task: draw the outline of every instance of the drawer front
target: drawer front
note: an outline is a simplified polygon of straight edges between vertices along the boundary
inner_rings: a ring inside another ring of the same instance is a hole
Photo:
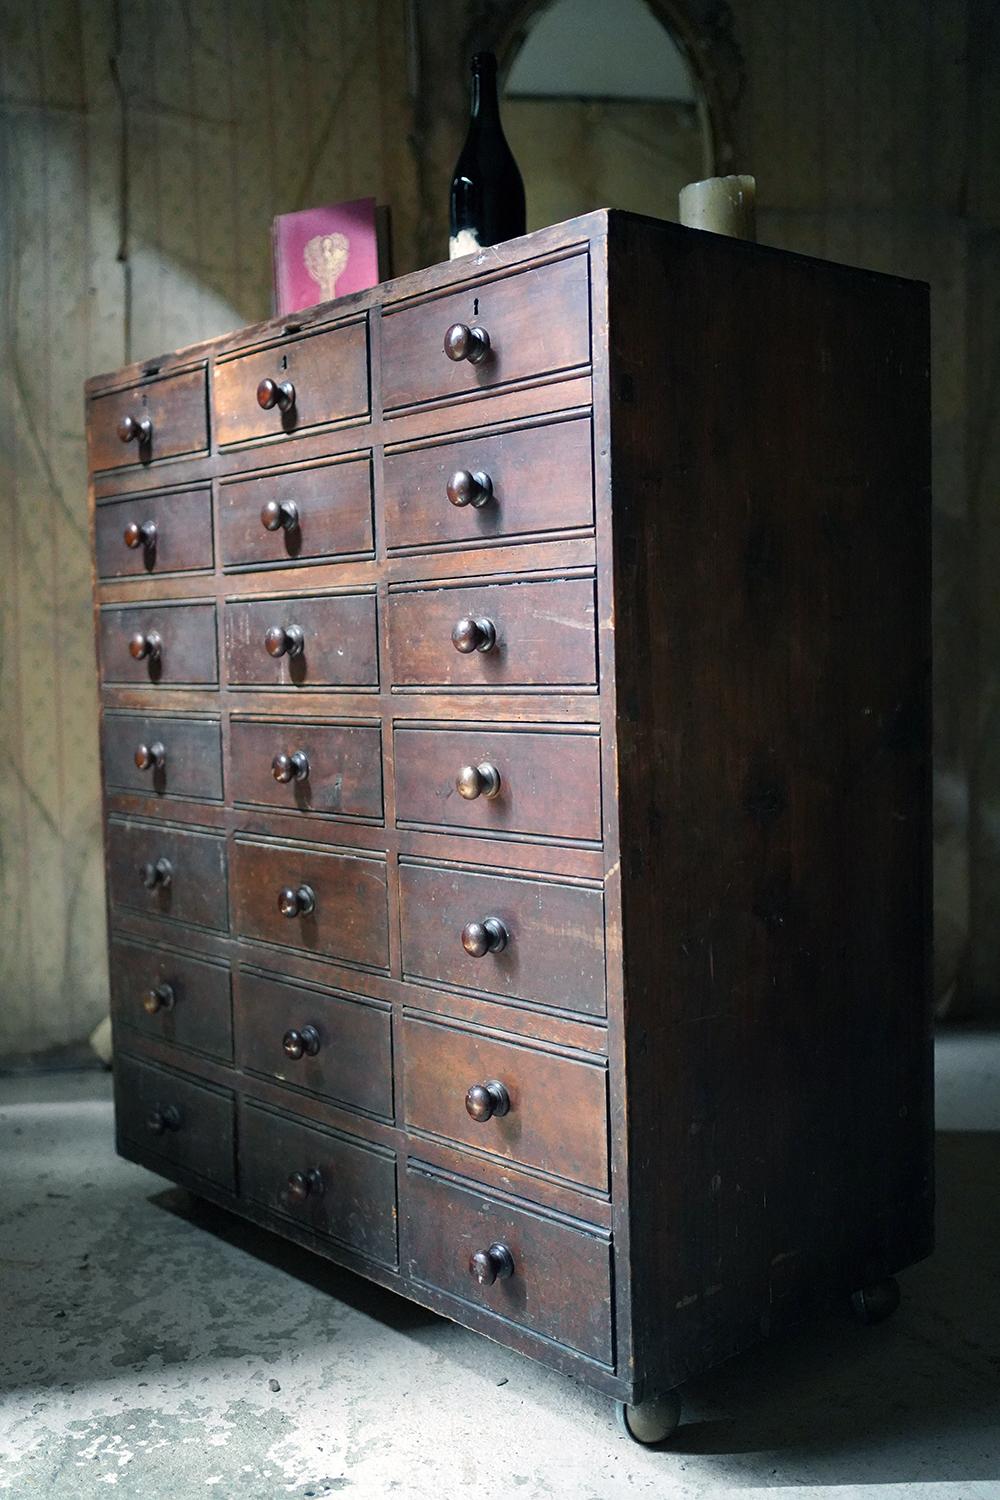
[[[400,862],[400,885],[403,975],[407,978],[535,1002],[586,1015],[602,1016],[606,1013],[603,893],[596,889]]]
[[[217,440],[222,445],[298,431],[321,424],[366,416],[369,410],[369,387],[366,322],[360,322],[286,341],[280,345],[216,362],[213,393]],[[267,410],[258,403],[258,387],[265,380],[292,385],[294,395],[291,405],[283,409],[284,396]]]
[[[240,1067],[288,1083],[351,1108],[391,1119],[393,1113],[390,1011],[364,1001],[288,982],[281,982],[243,971],[240,978],[237,1030]]]
[[[234,847],[236,918],[238,935],[385,970],[388,965],[388,929],[385,860],[335,853],[292,845],[265,844],[238,838]],[[290,915],[284,915],[278,903],[283,891],[291,893],[284,904]]]
[[[109,683],[138,684],[161,683],[165,684],[216,685],[218,681],[215,603],[167,605],[157,604],[101,609],[101,664],[103,680]]]
[[[403,1044],[406,1127],[474,1147],[518,1164],[531,1167],[601,1191],[608,1187],[608,1133],[606,1068],[517,1044],[498,1041],[471,1031],[406,1017]],[[507,1097],[506,1114],[486,1103],[483,1117],[473,1117],[469,1090],[491,1083],[500,1084]]]
[[[371,553],[373,547],[371,469],[368,458],[329,464],[308,469],[221,483],[220,488],[220,544],[224,566],[312,561],[347,554]]]
[[[225,838],[218,834],[140,823],[115,817],[108,820],[108,860],[111,901],[118,906],[222,932],[228,930],[227,862]]]
[[[411,1165],[405,1178],[403,1270],[414,1280],[454,1296],[606,1364],[613,1364],[611,1249],[607,1236],[579,1229],[535,1211],[492,1198],[484,1191],[451,1183]],[[506,1248],[513,1272],[484,1286],[471,1272],[471,1257],[487,1253],[494,1244]]]
[[[273,1113],[244,1099],[241,1120],[241,1167],[243,1196],[260,1207],[282,1215],[385,1265],[397,1264],[396,1206],[396,1165],[392,1152]]]
[[[234,1129],[234,1097],[230,1092],[119,1054],[115,1062],[117,1127],[121,1137],[163,1158],[167,1175],[171,1164],[187,1169],[230,1192],[235,1192]]]
[[[457,544],[593,526],[592,442],[590,417],[577,419],[485,436],[472,434],[462,440],[386,455],[384,466],[386,532],[388,549]]]
[[[117,939],[111,943],[110,966],[112,1005],[117,1021],[153,1038],[232,1062],[233,1055],[230,967],[177,952],[156,949]]]
[[[234,802],[333,816],[379,819],[383,816],[383,795],[380,730],[377,726],[335,725],[311,721],[299,722],[232,719],[230,729],[232,794]]]
[[[522,685],[589,686],[596,682],[595,582],[589,578],[426,589],[391,593],[388,604],[389,636],[393,683],[402,686],[431,685],[482,688]]]
[[[98,574],[103,578],[150,575],[213,568],[212,514],[210,488],[206,486],[197,489],[103,502],[95,507],[95,543]]]
[[[230,602],[224,606],[228,681],[235,685],[272,686],[378,686],[376,603],[374,593]],[[268,648],[268,640],[282,654],[272,655]],[[297,645],[296,632],[300,632],[301,650]],[[272,630],[278,639],[268,638]]]
[[[382,316],[384,407],[388,410],[496,386],[586,364],[590,361],[590,318],[588,258],[583,254],[485,283],[472,283],[460,291],[396,311],[386,310]],[[449,359],[443,350],[446,331],[456,323],[483,328],[490,338],[489,352],[479,363]]]
[[[431,729],[397,728],[394,736],[397,822],[457,828],[471,832],[490,831],[589,841],[601,839],[601,810],[599,741],[596,735],[523,731],[495,731],[489,728]],[[496,795],[489,797],[485,768],[493,768],[500,782]],[[456,787],[459,778],[465,790],[475,796],[460,795]]]
[[[90,398],[87,415],[89,466],[92,471],[111,470],[130,465],[204,451],[208,445],[208,424],[205,369],[200,369],[148,382],[143,385]],[[137,425],[147,421],[152,425],[148,442],[137,437],[123,442],[118,427],[129,418]]]
[[[102,725],[103,762],[106,786],[136,792],[221,801],[223,793],[220,725],[218,721],[139,715],[105,710]]]

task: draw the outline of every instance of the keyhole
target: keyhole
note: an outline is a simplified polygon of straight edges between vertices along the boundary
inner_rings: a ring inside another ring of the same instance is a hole
[[[281,357],[281,369],[286,372],[288,368],[288,363],[287,354],[283,354]]]
[[[474,310],[473,314],[474,318],[478,318],[479,312],[479,299],[475,297],[474,302]]]

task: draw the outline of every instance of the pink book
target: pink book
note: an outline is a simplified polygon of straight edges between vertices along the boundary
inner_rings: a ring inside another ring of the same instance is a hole
[[[380,252],[376,204],[372,197],[328,205],[278,216],[273,220],[274,313],[279,317],[377,284],[380,279]]]

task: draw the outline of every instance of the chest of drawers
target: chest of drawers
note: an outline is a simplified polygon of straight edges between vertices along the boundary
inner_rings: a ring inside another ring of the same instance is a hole
[[[931,1228],[928,946],[928,339],[926,288],[625,215],[601,212],[361,294],[90,381],[88,400],[119,1149],[130,1159],[645,1412],[682,1381],[827,1298],[875,1284],[929,1251]]]

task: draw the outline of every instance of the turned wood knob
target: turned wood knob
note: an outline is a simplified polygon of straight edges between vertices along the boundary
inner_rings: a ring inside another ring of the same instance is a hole
[[[481,508],[493,499],[493,485],[489,474],[483,471],[472,472],[462,469],[454,472],[447,483],[446,491],[449,501],[455,506],[461,508],[471,505],[475,508]]]
[[[311,914],[315,908],[315,894],[310,886],[303,884],[296,888],[288,887],[281,889],[278,896],[278,907],[281,914],[288,919]]]
[[[460,795],[467,800],[474,800],[482,795],[490,799],[495,798],[499,793],[501,785],[500,773],[496,767],[486,761],[476,766],[463,766],[456,777],[456,787]]]
[[[280,411],[287,412],[295,405],[295,388],[291,381],[282,381],[278,382],[270,378],[266,378],[261,380],[257,387],[256,398],[259,406],[265,410],[271,409],[277,406]]]
[[[280,753],[274,756],[271,765],[273,778],[280,783],[288,783],[293,780],[302,781],[308,778],[310,769],[307,754],[303,751],[295,751],[290,754]]]
[[[175,1105],[155,1105],[147,1117],[146,1124],[149,1131],[154,1134],[161,1135],[168,1131],[175,1131],[180,1129],[181,1123],[181,1114]]]
[[[284,1035],[282,1041],[283,1052],[290,1060],[298,1060],[305,1056],[315,1056],[319,1052],[321,1039],[319,1033],[313,1025],[306,1025],[298,1029],[290,1029]]]
[[[166,750],[162,742],[156,741],[148,745],[144,743],[137,745],[134,754],[134,762],[138,770],[161,770],[165,767],[166,755]]]
[[[490,1245],[489,1250],[474,1252],[469,1263],[470,1273],[481,1286],[491,1285],[498,1280],[507,1279],[514,1274],[514,1261],[510,1251],[506,1245],[499,1242]]]
[[[265,633],[265,647],[269,655],[276,659],[283,656],[298,657],[304,652],[304,635],[302,629],[294,624],[288,627],[272,626]]]
[[[151,418],[147,415],[137,418],[131,415],[126,415],[120,420],[117,430],[119,439],[125,444],[135,441],[141,446],[146,446],[151,443],[153,430]]]
[[[472,1119],[480,1123],[485,1123],[495,1116],[505,1116],[510,1110],[510,1098],[506,1087],[500,1081],[492,1080],[487,1082],[475,1084],[469,1088],[465,1100],[466,1110]]]
[[[469,654],[475,651],[486,653],[493,649],[496,643],[496,629],[492,621],[486,618],[461,617],[454,626],[451,637],[455,649],[462,654]]]
[[[164,982],[145,991],[142,998],[143,1009],[150,1015],[155,1015],[160,1009],[169,1011],[174,1008],[176,996],[173,987],[168,983]]]
[[[294,1202],[303,1204],[311,1195],[320,1196],[323,1191],[323,1180],[320,1171],[314,1167],[304,1172],[295,1171],[290,1174],[287,1181],[287,1196]]]
[[[474,365],[481,363],[489,355],[491,346],[488,332],[481,327],[456,323],[449,327],[444,338],[444,352],[451,361],[458,362],[465,360]]]
[[[463,927],[461,936],[463,946],[467,954],[475,958],[483,957],[488,953],[502,952],[509,940],[509,933],[504,923],[498,919],[490,917],[481,922],[470,922]]]
[[[129,652],[133,659],[138,661],[148,658],[155,661],[159,659],[162,649],[162,639],[158,632],[153,631],[146,633],[137,632],[129,640]]]
[[[157,537],[157,528],[155,523],[150,521],[139,523],[134,521],[125,527],[124,534],[124,543],[131,549],[137,549],[141,546],[149,552],[155,548]]]
[[[154,861],[146,862],[140,868],[139,873],[142,884],[147,890],[164,889],[170,886],[172,879],[172,863],[166,858],[162,857]]]
[[[280,529],[293,530],[299,526],[299,514],[297,505],[291,501],[280,501],[272,499],[264,504],[260,513],[261,524],[268,532],[274,532]]]

